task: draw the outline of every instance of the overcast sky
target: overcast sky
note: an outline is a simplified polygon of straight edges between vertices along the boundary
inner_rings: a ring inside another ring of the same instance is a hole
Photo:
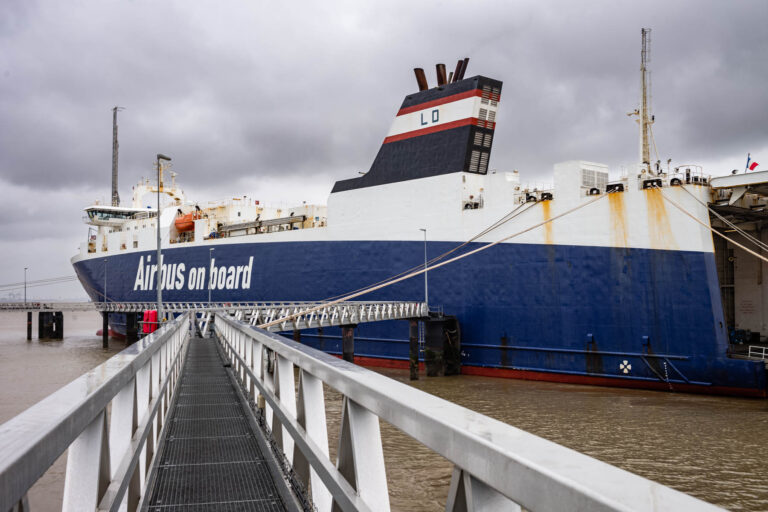
[[[412,68],[423,67],[434,85],[434,64],[444,62],[452,71],[458,58],[471,57],[467,76],[482,74],[505,82],[490,169],[521,171],[523,181],[547,182],[555,162],[577,158],[601,162],[616,170],[637,160],[637,128],[626,114],[638,106],[640,27],[652,27],[652,83],[655,137],[661,159],[681,163],[701,163],[713,175],[744,168],[747,153],[768,169],[768,0],[700,1],[421,1],[351,2],[171,1],[57,1],[3,0],[0,10],[0,230],[0,285],[21,281],[27,265],[30,280],[73,274],[69,261],[88,231],[81,219],[83,206],[110,196],[112,106],[120,105],[120,197],[127,203],[138,177],[151,175],[155,153],[171,155],[178,180],[192,199],[207,200],[242,194],[266,200],[325,202],[334,181],[368,169],[404,96],[417,90]],[[77,284],[29,289],[30,297],[72,298],[85,296]]]

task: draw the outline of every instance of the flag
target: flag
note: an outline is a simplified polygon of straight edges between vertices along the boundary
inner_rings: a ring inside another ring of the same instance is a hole
[[[749,165],[749,170],[754,171],[755,169],[759,164],[758,162],[752,162],[750,166]]]

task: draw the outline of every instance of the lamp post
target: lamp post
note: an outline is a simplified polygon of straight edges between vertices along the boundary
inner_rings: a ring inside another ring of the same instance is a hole
[[[161,243],[160,220],[160,194],[163,183],[162,182],[162,167],[161,160],[171,161],[171,158],[162,154],[157,154],[157,177],[158,181],[157,192],[156,234],[157,242],[157,274],[158,278],[157,285],[157,315],[158,327],[160,326],[163,317],[162,312],[162,266]]]
[[[26,306],[27,300],[27,273],[28,267],[25,267],[24,270],[24,303]]]
[[[428,313],[429,310],[428,301],[428,279],[427,270],[428,266],[427,257],[427,228],[419,228],[424,234],[424,276],[425,298],[425,305]]]
[[[209,248],[209,271],[210,275],[208,277],[208,304],[210,309],[211,299],[211,280],[213,279],[212,264],[212,252],[216,249],[212,248]]]

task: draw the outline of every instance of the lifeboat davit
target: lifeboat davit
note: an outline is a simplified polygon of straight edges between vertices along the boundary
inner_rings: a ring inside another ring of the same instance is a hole
[[[201,217],[194,212],[179,216],[175,220],[175,226],[178,232],[185,232],[194,230],[194,221]]]

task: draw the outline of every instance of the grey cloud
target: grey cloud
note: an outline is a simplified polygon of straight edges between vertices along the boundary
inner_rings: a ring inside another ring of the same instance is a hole
[[[219,194],[252,180],[295,179],[334,181],[368,169],[404,96],[416,90],[411,68],[424,67],[434,85],[434,63],[445,62],[451,70],[457,58],[471,57],[469,75],[482,74],[505,81],[491,168],[521,170],[524,179],[535,180],[547,175],[555,162],[576,158],[601,161],[614,167],[637,159],[637,128],[625,114],[637,105],[640,27],[653,27],[652,62],[656,141],[663,158],[720,162],[768,146],[767,32],[768,4],[763,0],[728,2],[694,0],[635,2],[437,2],[234,4],[213,8],[187,2],[130,2],[74,4],[6,1],[0,23],[0,92],[0,184],[19,195],[21,211],[2,227],[4,237],[18,242],[38,236],[47,225],[39,217],[47,214],[55,228],[74,241],[84,234],[80,209],[97,195],[108,196],[111,159],[111,106],[127,107],[120,115],[120,193],[125,201],[139,176],[151,176],[154,154],[161,152],[171,155],[182,187]],[[45,208],[22,206],[46,198]]]

